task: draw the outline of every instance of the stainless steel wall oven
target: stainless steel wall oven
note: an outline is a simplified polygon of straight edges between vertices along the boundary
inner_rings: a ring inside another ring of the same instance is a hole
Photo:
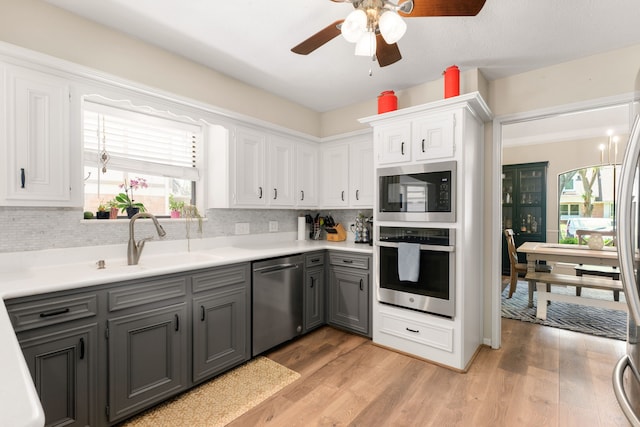
[[[455,230],[446,228],[388,227],[380,226],[377,245],[379,253],[378,298],[380,302],[453,318],[455,313]],[[403,280],[405,275],[401,270],[407,268],[406,262],[399,253],[402,244],[410,244],[409,250],[419,250],[418,265],[409,267],[418,269],[416,281],[410,280]]]

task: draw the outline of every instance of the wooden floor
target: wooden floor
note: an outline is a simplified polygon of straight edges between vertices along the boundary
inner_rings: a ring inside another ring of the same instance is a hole
[[[301,378],[233,422],[228,426],[537,426],[629,426],[612,392],[612,369],[625,350],[624,342],[511,320],[503,319],[502,349],[482,348],[468,372],[463,374],[375,346],[370,340],[325,326],[268,354],[269,358],[300,373]]]

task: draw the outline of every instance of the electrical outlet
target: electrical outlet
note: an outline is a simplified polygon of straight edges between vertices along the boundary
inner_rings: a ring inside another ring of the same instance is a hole
[[[250,230],[250,224],[248,223],[236,223],[235,226],[235,233],[236,235],[245,234],[249,234]]]
[[[269,221],[269,232],[277,232],[278,230],[278,221]]]

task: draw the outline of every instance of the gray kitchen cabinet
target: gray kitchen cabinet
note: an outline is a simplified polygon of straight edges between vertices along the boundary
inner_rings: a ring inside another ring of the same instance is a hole
[[[161,277],[138,281],[107,290],[108,317],[107,321],[108,355],[108,397],[107,412],[109,422],[119,421],[188,388],[188,338],[190,334],[190,328],[188,324],[186,296],[188,275],[170,275]]]
[[[343,252],[330,251],[329,256],[330,263],[329,270],[328,311],[328,323],[366,336],[371,336],[371,312],[370,271],[371,257]]]
[[[192,276],[193,309],[192,313],[193,335],[193,382],[196,383],[221,373],[245,361],[250,358],[250,265],[247,263],[211,269]]]
[[[304,304],[304,334],[319,326],[325,324],[325,301],[326,297],[325,270],[325,254],[323,250],[322,252],[309,253],[305,257],[305,276],[303,296]]]
[[[83,426],[96,425],[96,378],[98,358],[97,341],[96,299],[94,295],[50,295],[7,301],[7,308],[26,362],[44,411],[46,426]]]

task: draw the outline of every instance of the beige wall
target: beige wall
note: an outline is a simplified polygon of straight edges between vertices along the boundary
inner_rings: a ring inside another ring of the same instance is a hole
[[[79,17],[39,0],[0,0],[0,40],[105,72],[120,77],[209,104],[220,108],[266,121],[314,136],[320,136],[320,122],[319,113],[244,83],[141,41]]]

